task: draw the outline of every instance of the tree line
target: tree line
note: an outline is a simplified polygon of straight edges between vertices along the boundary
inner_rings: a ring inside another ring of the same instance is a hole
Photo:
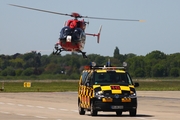
[[[121,54],[118,47],[116,47],[112,57],[108,56],[103,56],[96,54],[91,54],[87,55],[89,59],[85,59],[79,54],[73,53],[62,56],[60,55],[40,55],[42,54],[35,51],[23,54],[17,53],[13,55],[0,55],[0,79],[37,79],[79,79],[81,73],[85,65],[90,65],[91,62],[96,62],[97,65],[106,65],[109,58],[112,66],[122,66],[123,62],[128,63],[127,70],[131,75],[132,77],[141,78],[167,77],[180,77],[180,53],[166,54],[160,51],[156,50],[149,53],[144,56],[140,55],[140,56],[132,53],[126,54]]]

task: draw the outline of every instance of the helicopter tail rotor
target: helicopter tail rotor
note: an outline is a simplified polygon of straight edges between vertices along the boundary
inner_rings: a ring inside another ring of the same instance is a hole
[[[102,27],[102,26],[101,24],[99,31],[97,35],[97,43],[99,43],[100,39],[100,35]]]
[[[99,43],[100,39],[100,35],[102,27],[102,25],[101,25],[98,33],[96,34],[85,33],[87,34],[85,35],[96,36],[97,38],[97,43]]]

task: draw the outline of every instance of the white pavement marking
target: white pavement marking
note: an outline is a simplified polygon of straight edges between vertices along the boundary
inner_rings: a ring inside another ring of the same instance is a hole
[[[66,109],[58,109],[64,111],[69,111]]]
[[[9,105],[16,105],[13,103],[6,103]]]
[[[14,105],[16,105],[20,107],[23,107],[24,106],[32,108],[35,107],[42,109],[46,107],[43,106],[35,106],[27,104],[27,105],[20,104],[8,103],[0,102],[0,104]],[[73,110],[63,109],[58,109],[62,111],[67,111],[78,112],[78,110],[72,109]],[[47,117],[41,116],[33,116],[40,119],[49,119]],[[28,116],[26,114],[18,113],[14,113],[15,115],[22,116]],[[12,114],[10,112],[0,111],[0,113],[7,114]],[[47,107],[49,110],[57,110],[57,108],[49,107]],[[56,119],[59,120],[63,120],[61,119]]]
[[[78,112],[78,110],[70,110],[73,112]]]
[[[26,105],[27,107],[31,107],[31,108],[35,106],[30,105]]]
[[[25,105],[20,104],[16,104],[21,107]]]
[[[48,117],[40,116],[34,116],[37,118],[46,119]]]
[[[21,116],[26,116],[26,114],[16,113],[15,112],[16,115]]]
[[[57,109],[56,108],[48,107],[48,109],[53,110]]]
[[[37,108],[41,108],[41,109],[45,107],[41,106],[36,106]]]
[[[0,113],[6,114],[10,114],[10,112],[0,111]]]

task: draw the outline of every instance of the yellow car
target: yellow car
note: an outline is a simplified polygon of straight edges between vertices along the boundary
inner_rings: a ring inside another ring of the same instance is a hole
[[[109,67],[103,66],[105,67],[90,66],[86,66],[86,68],[84,69],[80,78],[78,92],[78,107],[79,113],[80,115],[84,115],[86,111],[90,111],[91,116],[96,116],[98,113],[98,111],[115,111],[118,116],[122,115],[122,111],[123,112],[129,111],[130,116],[136,116],[137,110],[137,99],[135,87],[139,87],[139,83],[133,83],[133,82],[129,74],[124,68],[125,67]]]

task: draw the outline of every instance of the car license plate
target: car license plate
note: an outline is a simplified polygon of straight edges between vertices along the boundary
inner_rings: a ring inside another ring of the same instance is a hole
[[[111,106],[112,109],[123,109],[123,106]]]

